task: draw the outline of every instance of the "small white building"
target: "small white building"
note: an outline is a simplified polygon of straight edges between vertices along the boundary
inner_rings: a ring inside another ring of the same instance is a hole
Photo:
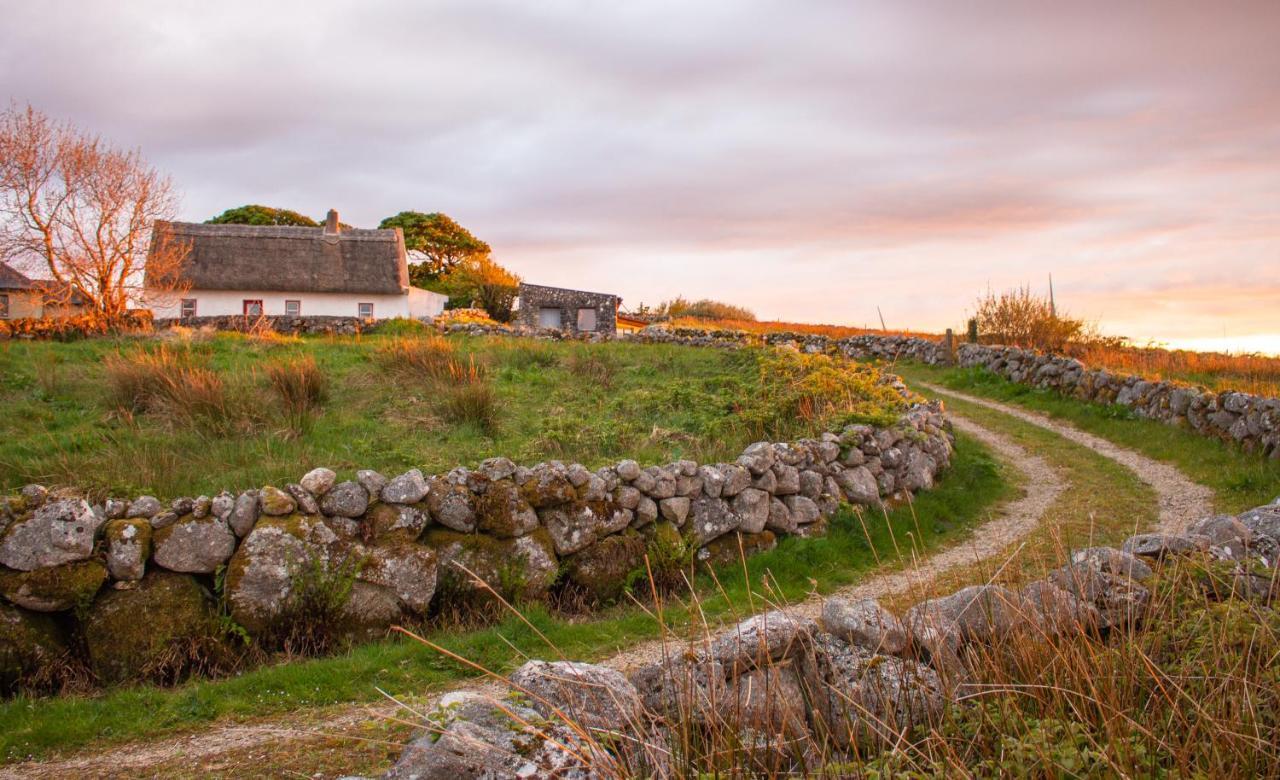
[[[178,294],[152,289],[148,283],[147,296],[156,319],[236,315],[251,316],[338,316],[374,319],[435,317],[443,311],[448,296],[410,286],[403,232],[399,229],[342,229],[336,211],[330,210],[324,227],[273,226],[156,222],[154,246],[177,241],[187,246]]]

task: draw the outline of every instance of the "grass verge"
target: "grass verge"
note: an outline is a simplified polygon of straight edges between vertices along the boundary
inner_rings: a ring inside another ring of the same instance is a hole
[[[43,757],[92,745],[97,748],[203,727],[214,721],[245,720],[341,703],[378,701],[382,690],[419,695],[446,688],[475,673],[410,641],[389,640],[356,648],[343,656],[289,663],[258,669],[232,679],[194,682],[172,689],[142,686],[111,690],[95,697],[19,698],[0,703],[0,759],[6,762]],[[815,591],[825,593],[858,580],[882,564],[905,565],[916,555],[960,538],[1014,490],[1006,468],[976,441],[961,436],[952,468],[935,489],[886,514],[858,517],[846,507],[833,519],[827,536],[813,539],[787,538],[774,550],[748,559],[745,567],[722,572],[717,586],[709,577],[698,578],[698,607],[685,599],[664,605],[664,619],[669,629],[702,631],[702,620],[731,619],[761,601],[762,581],[767,577],[770,591],[785,600],[798,600]],[[529,607],[524,617],[569,658],[597,661],[637,641],[658,637],[658,621],[635,606],[619,606],[594,614],[589,620],[564,620],[539,607]],[[542,657],[551,652],[533,630],[514,617],[487,629],[458,633],[438,630],[428,638],[459,655],[493,670],[508,670],[521,661],[521,653]]]

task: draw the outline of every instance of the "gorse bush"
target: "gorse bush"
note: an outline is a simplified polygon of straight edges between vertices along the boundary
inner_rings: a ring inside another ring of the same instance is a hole
[[[764,353],[759,361],[761,380],[759,393],[744,400],[738,418],[756,427],[766,436],[793,429],[797,420],[814,433],[824,430],[838,430],[851,423],[890,424],[912,402],[924,400],[884,382],[885,376],[876,368],[820,354],[807,354],[791,350]]]

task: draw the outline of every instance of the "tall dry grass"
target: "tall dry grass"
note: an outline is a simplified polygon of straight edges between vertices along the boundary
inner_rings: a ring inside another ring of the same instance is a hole
[[[1068,353],[1091,367],[1106,368],[1113,371],[1143,376],[1149,379],[1178,381],[1201,385],[1214,391],[1235,390],[1270,397],[1280,397],[1280,358],[1256,354],[1237,354],[1192,351],[1110,344],[1088,345],[1068,348]]]
[[[941,339],[940,335],[917,331],[892,329],[886,330],[839,325],[731,319],[716,319],[685,317],[675,317],[668,322],[671,327],[732,330],[755,334],[783,333],[800,333],[827,336],[831,338],[844,338],[861,335],[885,335],[914,337],[935,340]]]
[[[292,429],[300,432],[309,428],[311,422],[327,400],[330,392],[329,378],[310,354],[305,356],[278,361],[267,365],[265,371],[270,384],[281,404]]]
[[[379,359],[387,369],[415,381],[426,381],[435,392],[444,417],[460,424],[473,424],[485,433],[494,433],[500,418],[497,392],[485,364],[477,362],[473,356],[463,356],[456,351],[453,343],[442,337],[434,335],[420,338],[397,339],[379,348],[377,354]]]

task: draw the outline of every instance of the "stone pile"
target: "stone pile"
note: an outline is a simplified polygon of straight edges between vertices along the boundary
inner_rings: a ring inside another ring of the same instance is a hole
[[[1170,556],[1198,553],[1234,563],[1236,580],[1222,596],[1270,601],[1280,595],[1275,569],[1280,543],[1280,501],[1233,517],[1207,517],[1179,535],[1144,534],[1130,538],[1121,548],[1088,548],[1074,552],[1064,566],[1016,590],[995,584],[966,587],[950,595],[924,600],[898,617],[873,600],[828,599],[817,621],[782,610],[757,615],[720,634],[684,648],[670,648],[663,660],[621,672],[583,663],[530,661],[509,677],[510,695],[497,699],[475,691],[447,694],[386,777],[398,780],[462,780],[483,777],[549,777],[678,776],[667,747],[674,735],[712,726],[741,744],[741,760],[762,762],[761,774],[805,773],[842,754],[869,756],[869,751],[896,744],[903,731],[931,722],[965,693],[973,660],[1006,643],[1044,642],[1054,637],[1138,627],[1150,603],[1151,562]],[[1272,570],[1269,577],[1257,573],[1257,563]]]
[[[0,677],[11,677],[68,648],[47,616],[55,614],[62,629],[76,623],[86,640],[87,660],[105,682],[127,678],[174,638],[194,635],[214,615],[209,591],[220,590],[234,621],[256,638],[284,629],[295,590],[326,572],[349,572],[353,582],[341,619],[341,632],[357,637],[379,635],[389,626],[447,607],[491,604],[494,589],[509,599],[542,600],[561,577],[592,601],[613,600],[655,546],[713,564],[774,547],[779,535],[819,536],[842,500],[865,507],[931,487],[952,456],[952,437],[939,405],[916,405],[891,427],[854,426],[807,441],[751,444],[733,463],[699,464],[689,460],[645,467],[630,459],[599,469],[553,461],[526,468],[501,457],[432,477],[415,470],[390,478],[366,469],[343,481],[329,469],[316,468],[291,484],[162,501],[150,496],[96,502],[33,485],[0,501],[0,605],[4,620],[50,640],[8,655],[0,648]]]

